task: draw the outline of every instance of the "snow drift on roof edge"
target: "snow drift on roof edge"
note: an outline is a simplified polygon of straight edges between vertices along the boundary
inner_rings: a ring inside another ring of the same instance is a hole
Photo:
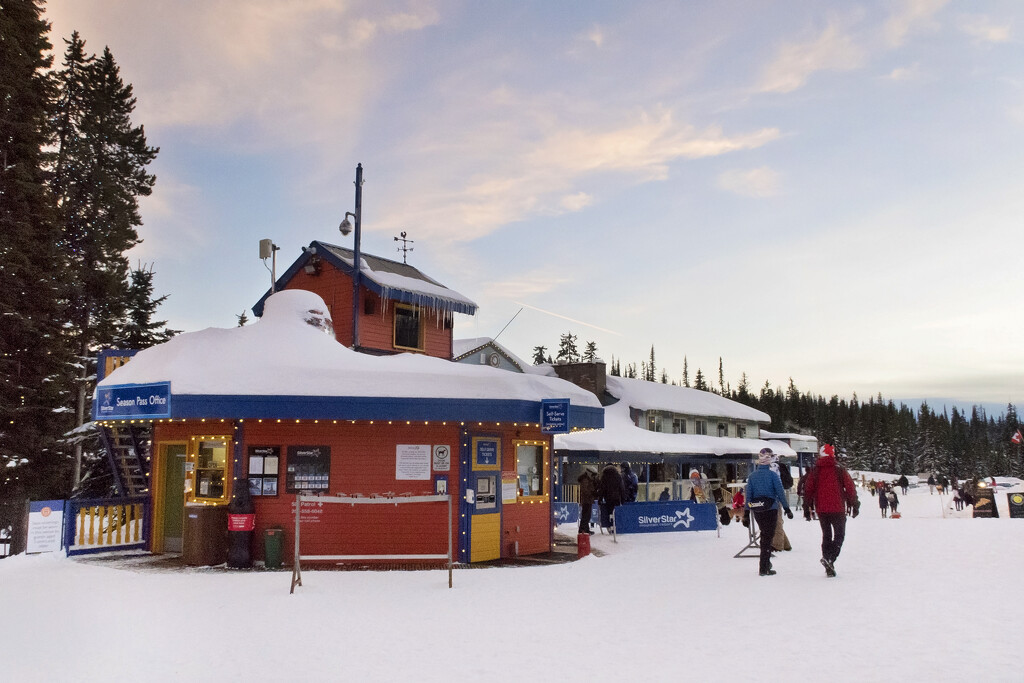
[[[267,298],[263,317],[253,325],[228,329],[214,328],[178,335],[165,343],[140,351],[130,362],[110,374],[98,386],[148,383],[170,381],[173,394],[348,396],[412,398],[495,399],[539,401],[544,398],[569,398],[574,405],[601,407],[594,395],[562,379],[508,372],[484,366],[465,365],[417,354],[378,357],[354,352],[305,320],[329,321],[326,305],[318,295],[304,290],[284,290]]]

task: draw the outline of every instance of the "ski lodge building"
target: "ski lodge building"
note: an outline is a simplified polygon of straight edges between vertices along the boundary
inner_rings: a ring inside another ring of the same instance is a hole
[[[190,535],[216,535],[227,526],[226,507],[238,486],[248,485],[255,505],[255,540],[269,527],[284,528],[284,563],[290,563],[296,494],[395,500],[452,493],[452,510],[432,503],[356,505],[305,502],[301,505],[301,556],[435,555],[446,548],[450,521],[453,530],[455,562],[474,562],[548,552],[553,544],[552,509],[553,466],[551,430],[601,428],[604,414],[595,395],[557,377],[504,372],[489,365],[452,363],[452,314],[474,314],[476,304],[407,265],[363,253],[356,271],[351,251],[315,240],[253,308],[262,319],[249,326],[187,333],[123,359],[107,358],[94,397],[93,418],[100,423],[122,498],[144,509],[148,532],[140,545],[156,552],[189,552]],[[104,545],[79,521],[72,543],[84,552]],[[253,540],[253,559],[263,560],[263,545]],[[199,564],[223,563],[223,555],[214,553]]]

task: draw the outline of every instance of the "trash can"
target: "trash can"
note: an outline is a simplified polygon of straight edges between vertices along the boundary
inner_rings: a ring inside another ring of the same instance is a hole
[[[586,533],[580,533],[577,537],[577,544],[578,558],[582,558],[590,554],[591,550],[590,535]]]
[[[182,559],[186,565],[195,566],[219,565],[226,562],[227,550],[227,507],[196,504],[186,504],[183,537]]]
[[[280,527],[272,527],[264,530],[264,560],[266,569],[277,569],[281,567],[284,538],[284,530]]]

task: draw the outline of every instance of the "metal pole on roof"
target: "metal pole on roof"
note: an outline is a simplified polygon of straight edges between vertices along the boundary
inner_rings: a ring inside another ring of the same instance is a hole
[[[363,181],[362,176],[363,169],[360,162],[356,170],[355,193],[354,230],[354,262],[353,285],[353,350],[359,350],[359,305],[361,262],[361,206],[362,202],[361,189]]]

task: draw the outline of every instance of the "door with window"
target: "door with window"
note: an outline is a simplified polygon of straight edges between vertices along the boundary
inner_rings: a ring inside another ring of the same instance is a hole
[[[161,461],[162,481],[161,491],[163,502],[162,510],[163,552],[181,552],[182,548],[187,449],[186,444],[168,444],[162,447]]]

